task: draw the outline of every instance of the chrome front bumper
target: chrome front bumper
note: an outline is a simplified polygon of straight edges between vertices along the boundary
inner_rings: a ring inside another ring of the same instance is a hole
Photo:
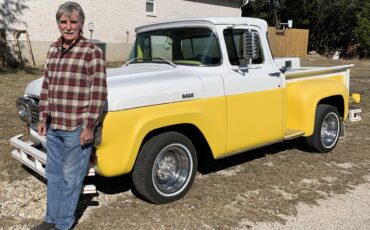
[[[11,138],[10,141],[11,145],[15,148],[11,153],[13,157],[31,169],[39,174],[43,177],[46,178],[45,172],[45,168],[47,157],[45,150],[42,146],[44,146],[40,143],[36,143],[33,141],[27,140],[23,140],[23,134],[19,134]],[[84,185],[82,193],[85,194],[93,194],[97,192],[95,185]],[[92,166],[88,171],[86,176],[95,176],[95,171]],[[42,143],[42,138],[41,141]]]
[[[20,134],[10,139],[10,144],[16,148],[11,152],[12,156],[45,178],[45,168],[46,160],[47,156],[45,152],[40,151],[39,149],[35,147],[33,142],[31,141],[23,141],[21,138],[25,135],[21,134]]]

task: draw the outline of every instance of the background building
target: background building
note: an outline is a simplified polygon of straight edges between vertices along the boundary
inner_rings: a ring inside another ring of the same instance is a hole
[[[81,5],[84,10],[86,18],[84,28],[84,36],[88,38],[99,40],[105,47],[107,61],[121,61],[126,58],[133,42],[135,38],[135,27],[154,22],[177,18],[208,16],[240,16],[240,0],[127,0],[123,1],[117,0],[107,0],[103,1],[95,0],[75,0]],[[0,25],[6,32],[6,48],[8,55],[14,57],[14,60],[18,59],[17,50],[13,30],[26,30],[28,33],[36,65],[43,65],[48,48],[52,42],[56,40],[60,35],[56,23],[55,14],[59,5],[66,1],[64,0],[0,0]],[[19,38],[22,56],[28,63],[31,60],[26,41],[26,33],[20,33]]]

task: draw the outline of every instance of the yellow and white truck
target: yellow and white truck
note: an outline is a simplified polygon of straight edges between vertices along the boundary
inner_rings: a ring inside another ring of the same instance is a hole
[[[274,60],[267,39],[267,23],[263,20],[252,18],[222,17],[209,17],[175,20],[138,27],[136,40],[128,61],[121,67],[108,70],[108,98],[95,139],[96,150],[91,175],[95,171],[102,176],[111,177],[131,173],[135,189],[148,201],[159,204],[174,201],[184,196],[192,185],[197,169],[198,162],[207,152],[217,159],[244,152],[248,150],[299,137],[304,137],[311,151],[323,153],[334,149],[340,136],[344,134],[343,124],[349,117],[349,111],[352,119],[359,119],[359,110],[349,110],[350,65],[320,68],[302,68],[298,58]],[[11,154],[26,165],[42,175],[47,158],[44,138],[37,135],[36,128],[38,121],[38,103],[42,80],[42,78],[29,83],[23,96],[16,101],[20,118],[29,124],[30,142],[21,134],[12,138],[11,143],[15,148]],[[95,186],[85,187],[85,192],[95,192]]]

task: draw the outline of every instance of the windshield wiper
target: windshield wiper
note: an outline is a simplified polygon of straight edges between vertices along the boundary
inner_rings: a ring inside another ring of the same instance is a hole
[[[126,66],[138,60],[143,60],[143,61],[147,60],[151,60],[151,58],[145,58],[135,57],[137,58],[130,59],[130,60],[126,62]]]
[[[130,64],[138,59],[138,57],[131,59],[126,62],[126,66]]]
[[[170,65],[176,68],[178,66],[176,64],[169,60],[163,57],[154,57],[151,59],[158,59],[163,60]]]

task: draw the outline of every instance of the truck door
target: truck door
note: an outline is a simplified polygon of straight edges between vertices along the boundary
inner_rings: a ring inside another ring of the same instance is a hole
[[[227,104],[228,134],[226,152],[230,154],[246,149],[260,146],[282,140],[283,136],[284,91],[282,85],[282,76],[276,66],[271,63],[272,59],[267,42],[261,43],[262,37],[261,33],[258,33],[259,53],[259,57],[252,60],[247,69],[243,70],[239,69],[243,64],[242,51],[242,44],[243,34],[247,29],[232,29],[226,28],[223,32],[228,56],[225,62],[229,61],[231,65],[230,69],[227,73],[223,74]]]

